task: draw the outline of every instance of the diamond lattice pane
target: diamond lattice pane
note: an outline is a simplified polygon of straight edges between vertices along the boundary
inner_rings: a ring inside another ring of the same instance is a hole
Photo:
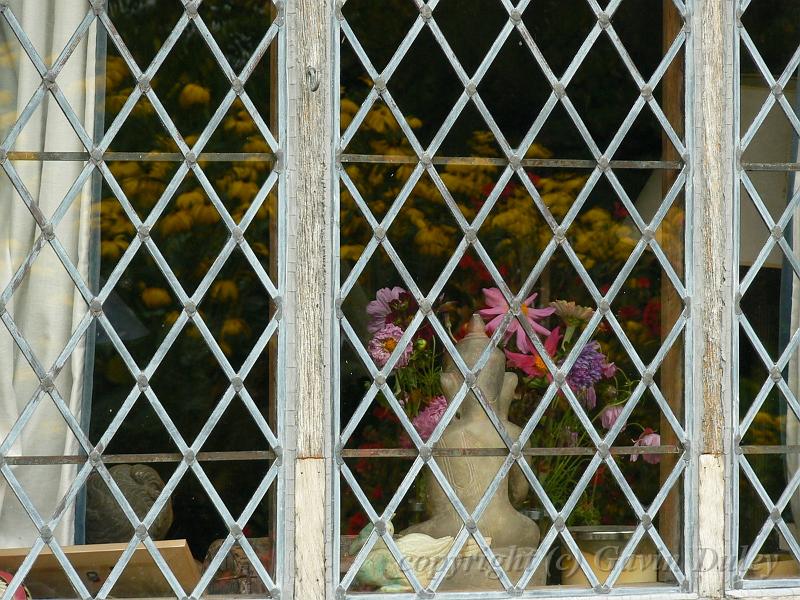
[[[199,597],[202,593],[266,596],[280,594],[283,490],[281,463],[284,412],[279,390],[281,321],[283,178],[276,166],[284,139],[283,4],[279,2],[179,2],[59,0],[35,7],[13,0],[0,8],[0,105],[0,197],[0,402],[4,407],[0,422],[0,570],[13,574],[10,594],[22,584],[35,596]],[[81,544],[108,544],[87,564]]]
[[[603,10],[594,2],[526,2],[473,6],[422,2],[415,16],[403,2],[366,3],[349,0],[338,21],[340,106],[339,171],[338,404],[336,408],[338,583],[340,593],[376,591],[434,593],[519,590],[562,585],[584,594],[639,583],[671,589],[686,587],[683,507],[686,466],[684,332],[687,321],[683,80],[685,31],[678,5],[653,1],[646,12],[614,2]],[[558,570],[547,570],[552,550],[565,554]],[[616,549],[615,561],[598,561],[603,547]]]
[[[740,2],[741,22],[735,38],[739,46],[738,135],[737,199],[738,301],[736,316],[738,327],[735,420],[736,461],[734,468],[738,506],[735,510],[737,559],[732,577],[735,586],[763,585],[763,580],[800,578],[800,547],[797,527],[800,504],[797,443],[800,419],[798,399],[798,327],[796,290],[800,281],[800,265],[797,258],[796,220],[799,197],[794,167],[797,162],[798,114],[797,73],[800,62],[800,30],[792,18],[797,15],[797,6],[787,2],[773,4]],[[777,28],[783,32],[780,36],[773,35]]]

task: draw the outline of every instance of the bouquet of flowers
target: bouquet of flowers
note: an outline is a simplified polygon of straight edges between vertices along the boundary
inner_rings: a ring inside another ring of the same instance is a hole
[[[437,341],[430,325],[424,324],[408,340],[388,379],[395,395],[422,439],[427,441],[447,407],[447,400],[442,393],[440,375],[445,350]],[[629,378],[607,355],[600,341],[592,340],[583,345],[566,376],[566,382],[591,419],[608,431],[616,422],[638,381]],[[542,343],[542,348],[557,368],[564,364],[580,338],[580,333],[594,314],[594,310],[566,300],[555,300],[547,308],[534,305],[537,296],[535,292],[522,303],[519,319],[525,319]],[[516,372],[521,380],[509,419],[524,426],[552,382],[553,376],[519,320],[512,319],[500,343],[507,360],[507,370]],[[382,288],[367,306],[369,340],[366,348],[377,366],[382,369],[397,347],[417,310],[417,304],[412,295],[402,287]],[[530,444],[536,447],[555,448],[584,445],[589,436],[560,390],[531,436]],[[563,505],[589,462],[587,455],[566,454],[535,458],[534,470],[555,506]],[[491,335],[511,308],[498,288],[483,288],[484,306],[478,311],[486,322],[487,333]],[[604,472],[602,468],[593,479],[592,486],[573,512],[573,521],[592,523],[601,521],[600,513],[593,503],[598,486],[602,485]],[[660,436],[653,428],[630,421],[623,429],[633,428],[640,434],[630,440],[634,446],[660,446]],[[460,336],[450,328],[450,316],[459,312],[453,304],[440,299],[433,308],[442,318],[455,342]],[[642,454],[643,461],[650,464],[659,463],[659,454]],[[410,439],[402,431],[397,438],[402,446],[411,447]],[[635,462],[639,455],[632,454],[629,461]],[[527,502],[535,503],[533,493]]]

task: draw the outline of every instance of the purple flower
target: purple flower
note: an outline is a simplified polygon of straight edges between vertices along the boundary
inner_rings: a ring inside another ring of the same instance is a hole
[[[601,413],[601,424],[606,429],[610,429],[613,427],[623,410],[623,407],[618,405],[610,405],[605,407]]]
[[[390,323],[383,326],[374,336],[370,341],[367,348],[369,354],[374,359],[377,366],[381,368],[386,364],[392,353],[395,349],[404,332],[401,328],[396,325]],[[412,344],[408,344],[395,365],[395,369],[404,367],[408,364],[412,350]]]
[[[446,410],[448,405],[446,397],[440,395],[433,398],[430,402],[412,421],[412,423],[422,439],[427,442]]]
[[[656,433],[650,428],[645,428],[637,440],[632,440],[635,446],[661,446],[660,434]],[[643,460],[651,464],[656,464],[660,462],[661,456],[658,454],[642,454]],[[633,453],[630,457],[631,462],[635,462],[639,456]]]
[[[388,323],[387,318],[392,314],[393,310],[392,304],[402,299],[404,295],[408,295],[408,292],[402,287],[397,286],[393,288],[381,288],[376,294],[376,299],[368,303],[366,310],[370,320],[368,324],[368,329],[369,333],[374,334],[383,328]]]
[[[583,401],[585,408],[592,409],[596,404],[596,396],[594,385],[604,378],[604,372],[608,366],[605,355],[600,352],[600,344],[596,341],[591,341],[584,346],[572,368],[567,376],[567,381],[572,391]]]

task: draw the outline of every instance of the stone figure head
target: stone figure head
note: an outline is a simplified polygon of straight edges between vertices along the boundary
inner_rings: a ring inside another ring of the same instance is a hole
[[[495,347],[491,351],[488,361],[477,376],[476,382],[487,401],[497,407],[499,399],[508,391],[511,381],[506,379],[507,374],[514,379],[513,384],[510,388],[511,394],[516,384],[516,375],[505,373],[506,358],[503,352]],[[472,370],[475,366],[491,339],[486,334],[484,322],[478,313],[473,315],[468,326],[467,335],[455,346],[467,366]],[[441,383],[445,395],[450,402],[458,392],[465,378],[449,355],[445,360],[441,377]],[[473,393],[470,392],[462,406],[462,413],[474,409],[482,410]]]

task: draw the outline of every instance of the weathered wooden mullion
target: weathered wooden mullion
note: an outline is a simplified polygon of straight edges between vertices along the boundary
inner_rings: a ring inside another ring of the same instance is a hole
[[[330,346],[332,303],[330,208],[332,204],[332,86],[331,32],[332,0],[295,0],[287,4],[288,137],[286,157],[288,204],[287,301],[284,306],[287,326],[287,395],[294,408],[294,444],[290,458],[293,480],[293,520],[293,544],[289,579],[296,600],[321,600],[328,596],[326,551],[327,477],[329,466]]]
[[[689,522],[697,524],[692,532],[693,568],[697,575],[697,590],[702,598],[721,598],[725,594],[728,547],[726,542],[730,511],[730,491],[726,475],[728,445],[724,443],[726,431],[730,431],[732,322],[733,316],[733,245],[730,233],[733,223],[734,131],[733,80],[733,3],[725,0],[696,0],[688,5],[692,9],[689,21],[692,32],[690,90],[690,115],[692,208],[690,225],[692,229],[693,263],[689,268],[693,278],[692,310],[693,314],[691,359],[694,420],[691,427],[693,460],[697,467],[692,487],[696,486],[696,505],[693,497],[688,501]]]

